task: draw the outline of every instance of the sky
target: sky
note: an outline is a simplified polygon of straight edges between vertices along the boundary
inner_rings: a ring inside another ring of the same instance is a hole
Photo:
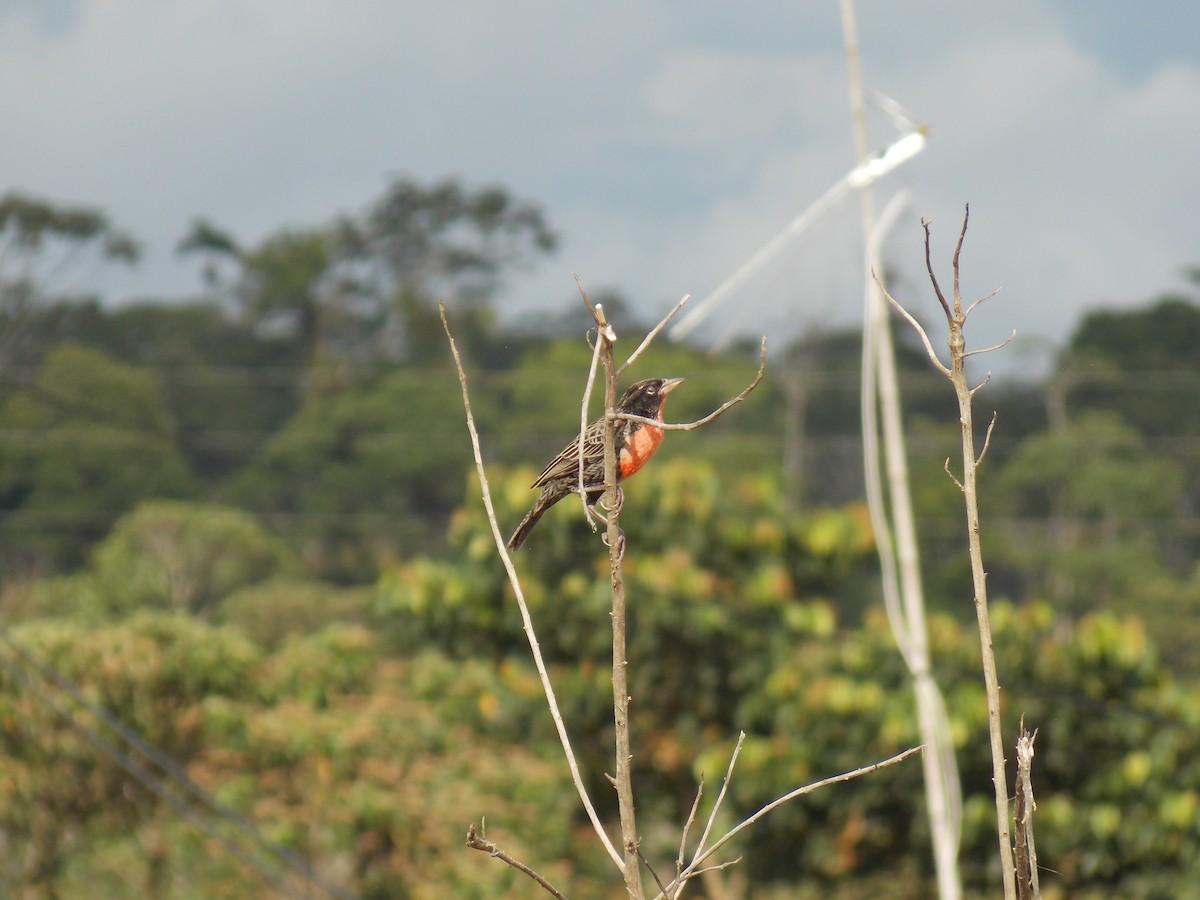
[[[510,278],[499,301],[510,316],[563,312],[578,302],[572,272],[593,290],[616,288],[648,319],[688,292],[699,301],[856,164],[838,2],[619,0],[601,3],[367,0],[0,0],[0,188],[99,207],[142,242],[146,254],[136,270],[101,277],[106,299],[185,298],[199,291],[198,264],[173,252],[194,217],[207,217],[249,244],[285,226],[315,225],[364,208],[398,175],[431,182],[453,174],[474,187],[496,184],[541,207],[562,239],[555,254]],[[930,127],[928,148],[874,186],[879,206],[904,189],[910,198],[883,247],[896,295],[928,322],[937,308],[924,277],[921,218],[932,220],[934,261],[945,278],[965,203],[972,207],[962,266],[965,299],[1004,289],[978,311],[967,341],[979,347],[1018,331],[1010,360],[1031,361],[1065,340],[1085,309],[1139,305],[1166,292],[1191,291],[1183,272],[1200,261],[1196,211],[1200,206],[1200,6],[1191,0],[1136,4],[1112,0],[1014,0],[1001,4],[859,1],[856,6],[864,81]],[[767,333],[777,340],[860,322],[863,287],[860,204],[849,195],[707,321],[702,340]],[[869,110],[870,144],[881,149],[901,134],[875,104]]]

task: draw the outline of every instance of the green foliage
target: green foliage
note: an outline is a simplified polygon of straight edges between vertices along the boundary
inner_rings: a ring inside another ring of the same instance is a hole
[[[0,463],[0,507],[7,511],[3,535],[9,554],[16,550],[34,565],[57,565],[78,560],[87,544],[101,536],[116,518],[143,499],[159,496],[186,496],[195,486],[173,441],[173,428],[153,379],[96,351],[65,344],[47,356],[35,384],[12,395],[0,410],[0,431],[9,443]]]
[[[372,385],[350,387],[311,398],[288,426],[265,447],[259,458],[231,487],[230,497],[254,510],[299,545],[309,572],[342,581],[369,581],[383,562],[431,546],[438,522],[444,522],[462,497],[462,473],[470,460],[462,421],[452,412],[461,401],[457,382],[449,371],[430,373],[401,370]],[[489,421],[483,402],[476,413],[484,427]]]
[[[77,728],[69,724],[44,698],[56,696],[60,708],[71,709],[71,702],[47,684],[36,693],[27,682],[40,683],[40,675],[10,650],[12,644],[31,652],[66,677],[84,685],[88,699],[108,709],[152,744],[185,764],[203,743],[197,704],[204,697],[237,696],[250,684],[249,675],[259,658],[254,647],[234,633],[211,629],[183,617],[145,614],[113,627],[97,629],[63,620],[43,621],[12,629],[2,650],[8,665],[20,660],[21,680],[7,667],[0,676],[0,791],[0,826],[26,859],[25,882],[52,884],[74,849],[95,835],[121,833],[152,812],[157,800],[141,788],[131,786],[124,772]],[[106,731],[89,712],[75,711],[73,721],[93,731]]]
[[[101,259],[131,264],[137,261],[140,251],[138,244],[130,235],[117,229],[100,209],[76,205],[57,204],[16,192],[10,192],[0,198],[0,314],[18,321],[39,305],[62,292],[54,280],[81,251],[91,251]]]
[[[987,507],[1005,518],[991,557],[1011,572],[1021,572],[1026,580],[1021,594],[1047,597],[1059,607],[1077,613],[1100,607],[1111,607],[1161,571],[1162,557],[1155,534],[1157,523],[1170,516],[1183,479],[1178,464],[1148,451],[1140,435],[1111,414],[1093,413],[1079,418],[1061,430],[1034,435],[1019,445],[1003,468],[988,484]]]
[[[110,610],[119,613],[143,607],[159,607],[202,615],[230,592],[286,571],[294,564],[286,547],[280,540],[266,531],[248,512],[230,507],[172,501],[157,501],[144,504],[117,522],[112,531],[96,548],[89,567]]]
[[[286,576],[279,576],[231,591],[213,610],[213,622],[235,626],[261,647],[274,648],[290,636],[311,634],[335,622],[364,623],[373,592],[369,587],[344,588],[327,583]]]
[[[281,227],[249,247],[200,219],[180,249],[205,253],[209,300],[176,305],[63,302],[48,273],[75,251],[128,260],[135,248],[100,213],[11,196],[0,200],[0,238],[11,264],[0,272],[0,371],[11,387],[0,406],[0,607],[8,629],[315,868],[365,897],[519,896],[531,889],[519,874],[461,846],[465,825],[486,815],[489,835],[579,898],[612,896],[613,873],[578,811],[489,528],[475,498],[459,398],[434,301],[444,296],[468,364],[485,453],[519,468],[491,472],[504,532],[531,503],[534,472],[573,435],[589,352],[579,307],[518,334],[488,303],[507,272],[550,251],[555,239],[539,210],[499,189],[397,180],[361,212],[311,227]],[[979,399],[1000,411],[982,482],[985,549],[992,591],[1021,601],[993,612],[1009,736],[1022,712],[1039,733],[1034,772],[1046,896],[1172,896],[1199,879],[1200,775],[1192,759],[1200,713],[1196,674],[1200,392],[1196,371],[1200,310],[1190,297],[1167,297],[1143,309],[1087,315],[1045,383],[990,387]],[[748,732],[721,826],[800,783],[875,760],[915,742],[910,683],[879,611],[869,529],[859,505],[823,506],[859,496],[857,334],[820,334],[785,351],[750,400],[701,433],[670,433],[653,465],[625,488],[634,746],[645,853],[664,871],[702,770],[709,804],[739,729]],[[261,877],[131,781],[19,676],[0,670],[0,893],[56,896],[255,896],[267,891]],[[991,772],[965,562],[960,495],[941,468],[959,438],[951,398],[906,330],[898,338],[925,575],[934,607],[931,638],[967,792],[964,868],[970,893],[995,884]],[[749,863],[727,878],[753,897],[927,896],[932,889],[920,767],[911,763],[776,810],[739,848]],[[555,685],[595,798],[612,817],[607,556],[570,498],[548,514],[517,561]],[[686,376],[666,411],[673,422],[698,418],[744,387],[757,365],[757,346],[714,357],[662,341],[625,377]],[[628,350],[639,335],[619,297],[604,297]],[[180,503],[201,496],[237,506]]]
[[[657,462],[626,489],[626,582],[631,606],[629,647],[635,763],[646,852],[652,858],[670,858],[699,773],[721,773],[738,729],[749,733],[730,792],[727,825],[793,787],[894,753],[917,742],[911,686],[882,614],[872,613],[863,629],[838,627],[830,600],[856,590],[871,544],[861,509],[785,515],[773,479],[744,477],[726,483],[703,465]],[[1200,859],[1183,846],[1178,828],[1154,820],[1169,808],[1176,823],[1186,819],[1200,770],[1181,783],[1139,756],[1156,731],[1166,752],[1188,741],[1200,694],[1173,684],[1136,620],[1098,614],[1072,626],[1042,606],[999,607],[992,616],[1005,690],[1006,733],[1015,734],[1018,717],[1040,726],[1034,789],[1070,827],[1055,830],[1054,855],[1042,857],[1074,889],[1102,894],[1187,881],[1200,875]],[[772,814],[736,852],[748,853],[751,885],[787,884],[799,876],[841,890],[916,860],[909,896],[931,889],[920,767],[912,764],[816,794]],[[612,742],[606,555],[569,500],[547,516],[519,560],[525,592],[565,715],[588,772],[605,771]],[[527,645],[481,513],[466,510],[455,519],[451,546],[456,564],[419,560],[395,566],[385,575],[374,611],[380,629],[402,649],[435,644],[458,659],[492,659],[506,670],[529,669]],[[968,796],[964,867],[968,883],[979,889],[990,883],[995,831],[978,641],[972,626],[935,616],[931,638]],[[527,498],[524,472],[491,482],[502,521],[516,518]],[[546,716],[534,716],[520,742],[554,746]],[[1099,855],[1094,849],[1108,809],[1138,811],[1115,821]],[[593,794],[613,813],[600,779]],[[1096,755],[1081,763],[1079,747],[1095,748]],[[1147,785],[1161,771],[1161,788]]]

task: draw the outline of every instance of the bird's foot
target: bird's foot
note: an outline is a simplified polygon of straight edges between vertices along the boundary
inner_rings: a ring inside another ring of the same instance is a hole
[[[619,531],[617,541],[617,557],[618,561],[622,560],[624,555],[626,544],[626,538],[623,529]],[[606,546],[611,546],[607,533],[601,536],[602,540]]]
[[[623,507],[624,499],[624,494],[623,489],[619,486],[615,486],[611,493],[612,498],[611,507],[608,502],[611,495],[607,492],[598,500],[597,505],[610,514],[618,514]],[[602,516],[606,523],[608,518]]]

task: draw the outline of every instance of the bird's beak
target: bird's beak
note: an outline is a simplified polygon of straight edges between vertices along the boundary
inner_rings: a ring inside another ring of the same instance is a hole
[[[684,378],[672,378],[670,379],[665,379],[661,389],[661,394],[664,395],[669,394],[671,391],[685,380]]]

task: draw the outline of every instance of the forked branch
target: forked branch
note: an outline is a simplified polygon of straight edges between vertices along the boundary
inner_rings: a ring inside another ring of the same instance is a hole
[[[1016,900],[1017,894],[1010,827],[1004,749],[1000,718],[1000,691],[989,616],[986,579],[982,555],[976,482],[977,473],[990,443],[995,417],[988,428],[982,451],[976,455],[974,447],[972,400],[974,393],[982,387],[970,388],[965,369],[965,360],[974,353],[990,352],[1006,345],[1011,338],[993,347],[968,352],[965,348],[964,326],[969,315],[982,300],[972,303],[964,310],[961,296],[960,257],[969,219],[969,206],[965,214],[952,259],[953,283],[952,302],[947,301],[932,266],[931,253],[930,222],[923,220],[926,264],[931,283],[947,322],[950,363],[948,367],[938,360],[927,333],[915,318],[880,286],[886,298],[917,331],[936,367],[951,380],[958,402],[963,458],[963,480],[956,482],[964,497],[969,551],[987,700],[998,838],[1005,898]]]
[[[587,792],[577,763],[545,664],[520,581],[496,517],[470,401],[467,379],[460,355],[447,320],[444,305],[439,303],[439,310],[444,330],[447,336],[461,387],[468,429],[486,513],[496,546],[518,603],[524,629],[553,720],[563,748],[572,779],[590,821],[600,840],[618,868],[624,870],[624,861],[607,834]]]

